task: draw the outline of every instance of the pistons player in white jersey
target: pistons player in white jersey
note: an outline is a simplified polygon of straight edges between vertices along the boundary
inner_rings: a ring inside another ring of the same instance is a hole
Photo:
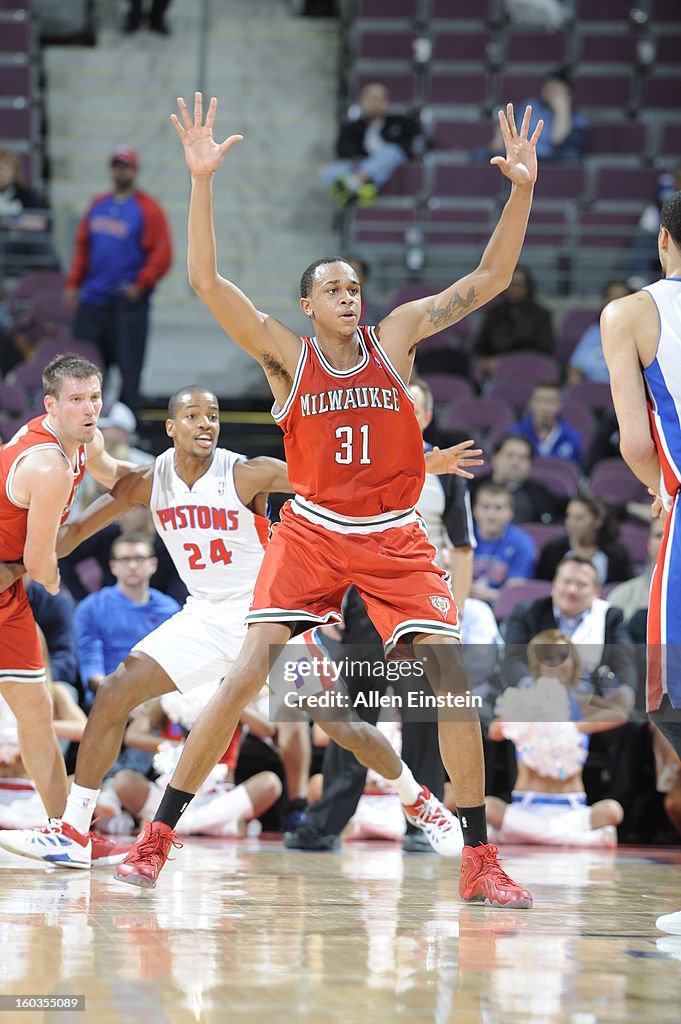
[[[446,768],[454,784],[464,840],[459,891],[462,898],[500,906],[530,907],[531,895],[503,872],[486,834],[482,738],[477,713],[466,698],[467,680],[458,648],[459,622],[450,590],[414,510],[424,483],[424,456],[421,435],[407,386],[418,342],[459,320],[507,288],[523,244],[537,171],[536,146],[542,123],[529,139],[530,108],[517,130],[511,105],[498,113],[507,155],[492,160],[512,182],[511,194],[477,269],[439,294],[398,307],[375,328],[359,328],[360,286],[353,268],[341,258],[321,260],[309,267],[301,279],[301,307],[311,322],[311,337],[303,339],[259,309],[233,284],[218,274],[212,209],[213,178],[227,152],[242,136],[232,136],[220,145],[211,137],[217,102],[212,98],[204,125],[201,94],[196,93],[193,118],[180,98],[180,119],[173,117],[192,178],[188,257],[190,283],[230,337],[262,365],[275,400],[274,416],[283,428],[287,465],[295,497],[284,509],[269,544],[255,590],[246,641],[230,675],[196,723],[149,832],[119,866],[115,877],[134,883],[155,881],[169,852],[179,816],[228,743],[242,710],[259,690],[268,672],[268,650],[310,624],[339,621],[340,602],[349,584],[354,583],[388,650],[399,640],[412,641],[432,685],[445,699],[459,695],[465,706],[440,723],[440,745]]]
[[[655,497],[653,513],[665,517],[665,530],[651,581],[647,629],[647,706],[651,719],[681,756],[681,604],[678,599],[678,582],[681,577],[681,341],[681,190],[664,199],[657,247],[664,277],[633,295],[613,301],[604,309],[601,320],[602,340],[620,432],[621,454],[631,469]],[[681,911],[661,916],[656,923],[661,930],[681,935]]]
[[[149,506],[156,528],[190,594],[183,608],[138,643],[117,670],[100,684],[79,749],[74,781],[62,816],[43,829],[0,831],[0,846],[12,852],[61,866],[88,868],[93,857],[88,831],[102,782],[118,755],[130,711],[145,701],[176,690],[184,694],[206,683],[223,679],[234,662],[246,637],[246,619],[270,526],[265,514],[268,493],[291,491],[285,463],[265,456],[250,460],[218,446],[219,406],[214,393],[193,385],[176,393],[170,400],[166,429],[174,444],[150,466],[141,467],[121,479],[111,494],[101,497],[61,533],[57,552],[62,555],[134,506]],[[460,852],[460,829],[447,810],[417,782],[380,732],[361,721],[319,722],[328,735],[386,778],[395,781],[406,810],[440,854],[451,855]],[[435,458],[432,467],[446,469],[449,458],[460,464],[456,448]]]

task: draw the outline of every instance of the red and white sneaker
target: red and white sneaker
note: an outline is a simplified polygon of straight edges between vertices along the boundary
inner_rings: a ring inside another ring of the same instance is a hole
[[[165,823],[147,821],[127,855],[117,868],[114,875],[117,880],[138,886],[153,888],[168,857],[171,847],[181,848],[183,844],[177,840],[176,833]]]
[[[50,819],[48,826],[41,828],[9,830],[0,832],[0,846],[4,849],[16,854],[57,866],[63,866],[75,868],[89,868],[91,864],[91,847],[90,836],[79,833],[70,825],[59,819]]]
[[[89,836],[91,843],[91,866],[94,867],[119,864],[131,850],[131,842],[125,843],[118,842],[95,831],[90,831]]]
[[[531,894],[512,880],[501,868],[497,860],[498,848],[490,844],[484,844],[476,847],[464,846],[462,853],[459,892],[461,899],[467,902],[476,902],[495,907],[508,907],[516,909],[528,909],[532,907],[533,901]]]
[[[421,793],[413,805],[403,805],[403,809],[408,821],[422,831],[435,851],[440,855],[446,857],[460,856],[463,848],[463,839],[462,832],[458,819],[434,796],[430,792],[425,785],[421,785]]]

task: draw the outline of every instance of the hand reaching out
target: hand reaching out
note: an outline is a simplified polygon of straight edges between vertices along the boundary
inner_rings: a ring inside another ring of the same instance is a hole
[[[540,119],[531,137],[528,139],[528,134],[532,111],[531,107],[527,105],[519,134],[516,128],[513,105],[509,103],[505,112],[499,111],[499,124],[506,151],[506,157],[494,156],[489,163],[496,165],[515,185],[529,185],[535,183],[537,176],[537,168],[536,145],[542,131],[544,122]]]
[[[461,476],[468,479],[474,479],[474,474],[468,471],[471,467],[484,465],[484,460],[476,457],[482,455],[482,450],[470,447],[476,443],[472,440],[468,440],[443,450],[436,446],[430,451],[425,453],[426,472],[435,475],[451,474]]]
[[[175,114],[171,115],[171,119],[182,142],[188,167],[194,177],[213,174],[220,166],[226,154],[233,145],[243,139],[243,135],[232,135],[219,145],[213,138],[212,131],[217,108],[217,98],[211,98],[205,121],[203,124],[202,94],[196,91],[194,99],[194,117],[193,122],[183,98],[177,100],[182,123]]]

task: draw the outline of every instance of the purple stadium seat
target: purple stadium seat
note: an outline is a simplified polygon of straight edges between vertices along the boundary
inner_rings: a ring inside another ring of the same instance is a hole
[[[353,213],[352,220],[352,232],[353,240],[357,243],[371,243],[392,244],[398,246],[403,246],[405,242],[405,231],[414,224],[416,211],[412,208],[396,208],[379,204],[373,207],[356,209]]]
[[[515,420],[514,409],[507,403],[500,399],[483,398],[456,400],[447,405],[440,420],[441,429],[459,429],[470,430],[474,438],[481,430],[485,435],[493,429],[509,430]]]
[[[572,210],[566,203],[551,209],[541,209],[537,203],[533,209],[526,233],[526,244],[541,246],[551,246],[557,248],[563,248],[570,244],[572,237]]]
[[[424,230],[424,241],[427,246],[435,245],[478,244],[485,245],[493,229],[493,210],[489,200],[472,200],[462,206],[452,207],[442,206],[427,209]]]
[[[660,170],[648,167],[625,167],[614,164],[610,165],[604,164],[598,168],[596,177],[595,194],[594,199],[605,201],[626,201],[644,204],[649,201],[651,196],[656,195]]]
[[[21,278],[13,294],[13,298],[24,298],[48,290],[56,290],[65,288],[66,280],[65,276],[59,271],[46,271],[28,274]]]
[[[552,585],[550,581],[528,580],[523,583],[507,584],[502,588],[495,603],[494,610],[495,616],[499,622],[504,621],[519,603],[529,600],[536,600],[550,596]]]
[[[32,403],[37,393],[42,391],[42,366],[35,362],[25,362],[20,364],[9,376],[13,385],[25,391],[28,398],[27,404]]]
[[[403,304],[436,294],[448,287],[451,282],[447,282],[439,285],[428,282],[412,282],[400,286],[394,293],[391,298],[389,305],[389,309],[394,309]]]
[[[579,247],[600,248],[611,249],[615,246],[627,246],[635,231],[640,213],[640,207],[626,213],[618,212],[588,211],[580,211],[577,227],[577,239]]]
[[[530,478],[544,484],[551,491],[566,497],[570,497],[578,491],[580,483],[580,472],[574,463],[555,457],[546,457],[538,456],[533,460]]]
[[[364,30],[358,33],[357,57],[361,60],[399,60],[411,62],[414,56],[414,41],[417,35],[413,30],[393,31],[383,29],[379,31]]]
[[[485,393],[485,397],[503,400],[511,404],[519,415],[526,406],[532,390],[533,384],[532,380],[519,377],[504,378],[496,375],[489,388]]]
[[[390,0],[390,4],[382,0],[358,0],[357,17],[362,18],[403,18],[413,19],[417,17],[420,12],[421,0]]]
[[[560,369],[555,359],[550,355],[529,351],[518,351],[502,355],[498,360],[495,371],[495,380],[512,378],[526,380],[533,384],[537,381],[549,381],[558,382],[560,375]]]
[[[521,523],[522,530],[532,538],[538,553],[550,541],[562,536],[566,533],[563,523],[555,523],[529,522],[531,523]],[[541,482],[541,478],[534,477],[531,479],[537,479]]]
[[[26,12],[31,10],[32,4],[32,0],[0,0],[0,10],[11,10],[15,12],[15,18],[19,12],[23,14]]]
[[[103,361],[100,349],[93,344],[84,340],[74,339],[65,331],[54,337],[48,337],[39,342],[35,351],[35,360],[43,367],[57,356],[70,352],[80,355],[89,360],[99,367],[103,369]]]
[[[642,566],[648,562],[648,553],[647,548],[649,533],[649,528],[643,524],[627,520],[620,524],[619,539],[628,549],[633,561],[638,565]]]
[[[440,164],[435,167],[433,183],[431,191],[433,195],[442,198],[450,197],[457,198],[486,198],[491,199],[498,198],[502,191],[506,192],[505,180],[496,167],[485,165],[450,165]]]
[[[475,397],[473,389],[469,381],[462,377],[442,373],[426,374],[425,379],[432,391],[434,402],[438,405],[445,405],[451,401],[467,400]],[[419,346],[420,351],[423,346]]]
[[[558,32],[552,34],[528,31],[524,32],[512,31],[507,42],[506,60],[511,62],[540,63],[544,65],[548,62],[561,66],[566,60],[566,35]]]
[[[615,124],[603,123],[592,126],[589,136],[588,150],[589,154],[607,154],[614,153],[641,156],[646,152],[646,127],[643,123],[628,122]]]
[[[432,0],[431,9],[431,17],[435,19],[446,19],[467,20],[471,19],[482,20],[489,20],[497,11],[497,3],[491,0],[445,0]]]
[[[26,52],[30,49],[31,41],[31,28],[30,23],[26,20],[2,21],[2,30],[0,33],[0,53],[4,54],[20,52]]]
[[[681,91],[681,75],[658,74],[652,75],[645,80],[643,86],[643,108],[646,110],[658,108],[678,111],[680,103]]]
[[[613,108],[618,111],[629,108],[632,100],[632,76],[628,74],[615,74],[611,73],[602,75],[589,74],[582,72],[575,75],[573,93],[575,106],[584,109],[593,107],[600,108]]]
[[[629,5],[621,0],[578,0],[576,14],[578,21],[605,21],[629,24]]]
[[[678,27],[679,23],[679,6],[676,0],[653,0],[652,9],[652,24],[668,22]]]
[[[502,74],[497,96],[497,100],[500,106],[512,101],[516,106],[516,119],[518,123],[522,118],[523,111],[518,111],[518,104],[532,97],[537,97],[540,91],[542,75],[538,73],[531,74],[516,72]]]
[[[555,357],[561,365],[566,365],[577,343],[588,326],[598,319],[600,310],[596,308],[581,308],[572,310],[565,314],[561,322],[554,351]]]
[[[569,386],[565,394],[565,399],[580,405],[590,410],[599,411],[612,409],[612,398],[609,384],[590,381],[584,381]]]
[[[43,324],[56,324],[69,322],[73,315],[72,311],[65,306],[61,291],[48,291],[36,295],[30,306],[31,319],[35,322]]]
[[[655,37],[656,52],[655,59],[655,67],[659,67],[666,64],[677,67],[679,62],[679,45],[681,41],[678,34],[666,32]],[[681,17],[677,25],[677,32],[681,31]]]
[[[596,434],[597,426],[594,414],[589,408],[579,401],[565,397],[562,407],[562,414],[567,421],[578,430],[582,439],[584,453],[588,452]]]
[[[585,172],[583,166],[568,166],[544,165],[541,170],[541,174],[535,188],[537,199],[561,199],[577,200],[582,196],[585,190]]]
[[[29,97],[31,94],[31,70],[28,65],[16,64],[11,64],[4,65],[0,64],[0,96],[6,97],[13,96],[22,96]]]
[[[398,104],[414,105],[416,98],[416,75],[410,71],[403,72],[382,72],[380,76],[381,81],[389,91],[391,102]],[[365,85],[376,81],[376,74],[364,72],[356,76],[355,90],[358,94]]]
[[[638,38],[632,34],[598,33],[600,34],[583,34],[580,38],[580,67],[587,62],[608,63],[625,63],[633,66],[636,61]]]
[[[398,196],[419,197],[423,190],[423,165],[414,163],[407,163],[398,168],[391,178],[382,189],[380,193],[382,197],[394,197]]]
[[[492,139],[493,132],[491,126],[487,123],[478,121],[472,122],[454,118],[449,118],[444,115],[434,120],[431,134],[438,150],[462,151],[471,153],[475,150],[486,148]]]
[[[617,504],[632,501],[645,501],[649,500],[646,487],[637,479],[623,461],[616,457],[603,460],[596,464],[592,472],[590,482],[590,488],[593,493],[609,503]]]
[[[681,123],[670,123],[663,126],[660,147],[660,155],[665,156],[677,156],[681,155]]]
[[[479,72],[455,73],[448,71],[433,71],[430,75],[428,83],[427,100],[429,104],[451,105],[458,104],[481,106],[487,102],[490,90],[490,77],[483,71]]]
[[[5,443],[11,439],[25,423],[30,416],[11,417],[0,415],[0,444]]]
[[[475,61],[486,62],[488,55],[487,49],[490,41],[489,33],[481,32],[441,31],[434,30],[433,35],[433,49],[432,60],[457,62],[464,61]]]
[[[32,111],[28,106],[3,109],[0,115],[0,135],[5,139],[21,139],[30,140],[32,133]]]
[[[13,417],[22,413],[26,406],[27,401],[26,394],[20,386],[9,384],[5,381],[0,380],[0,411],[8,414]]]

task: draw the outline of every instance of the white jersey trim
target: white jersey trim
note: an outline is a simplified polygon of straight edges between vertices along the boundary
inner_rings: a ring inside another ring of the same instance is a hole
[[[400,638],[406,634],[419,633],[450,636],[455,640],[460,642],[461,632],[460,627],[440,621],[414,619],[416,620],[405,620],[397,626],[384,646],[385,651],[388,655],[397,644]]]
[[[413,406],[414,404],[414,399],[409,390],[406,384],[395,368],[390,359],[378,340],[374,327],[369,327],[368,330],[372,341],[381,357],[384,361],[389,372],[395,379]]]
[[[316,337],[310,339],[312,345],[320,361],[324,370],[330,375],[339,378],[346,378],[354,375],[365,367],[369,361],[369,353],[361,331],[357,329],[356,334],[362,354],[359,361],[355,366],[345,370],[340,370],[333,367],[327,360],[318,344]]]
[[[414,508],[403,510],[396,510],[370,517],[353,517],[345,516],[327,509],[296,495],[290,505],[291,510],[302,516],[310,521],[331,531],[345,534],[358,533],[364,534],[378,532],[419,522],[419,518]]]
[[[73,467],[62,446],[57,443],[49,442],[45,442],[30,447],[19,454],[13,462],[7,475],[5,488],[7,496],[11,503],[17,507],[23,509],[30,509],[30,504],[21,503],[12,495],[12,487],[14,480],[15,473],[20,462],[27,456],[37,451],[49,449],[54,449],[60,452],[66,460],[73,473]]]
[[[285,418],[289,411],[297,395],[301,380],[303,371],[307,358],[307,345],[301,338],[301,343],[302,349],[297,364],[290,393],[282,408],[280,409],[276,400],[271,409],[271,413],[275,421],[279,422]]]

